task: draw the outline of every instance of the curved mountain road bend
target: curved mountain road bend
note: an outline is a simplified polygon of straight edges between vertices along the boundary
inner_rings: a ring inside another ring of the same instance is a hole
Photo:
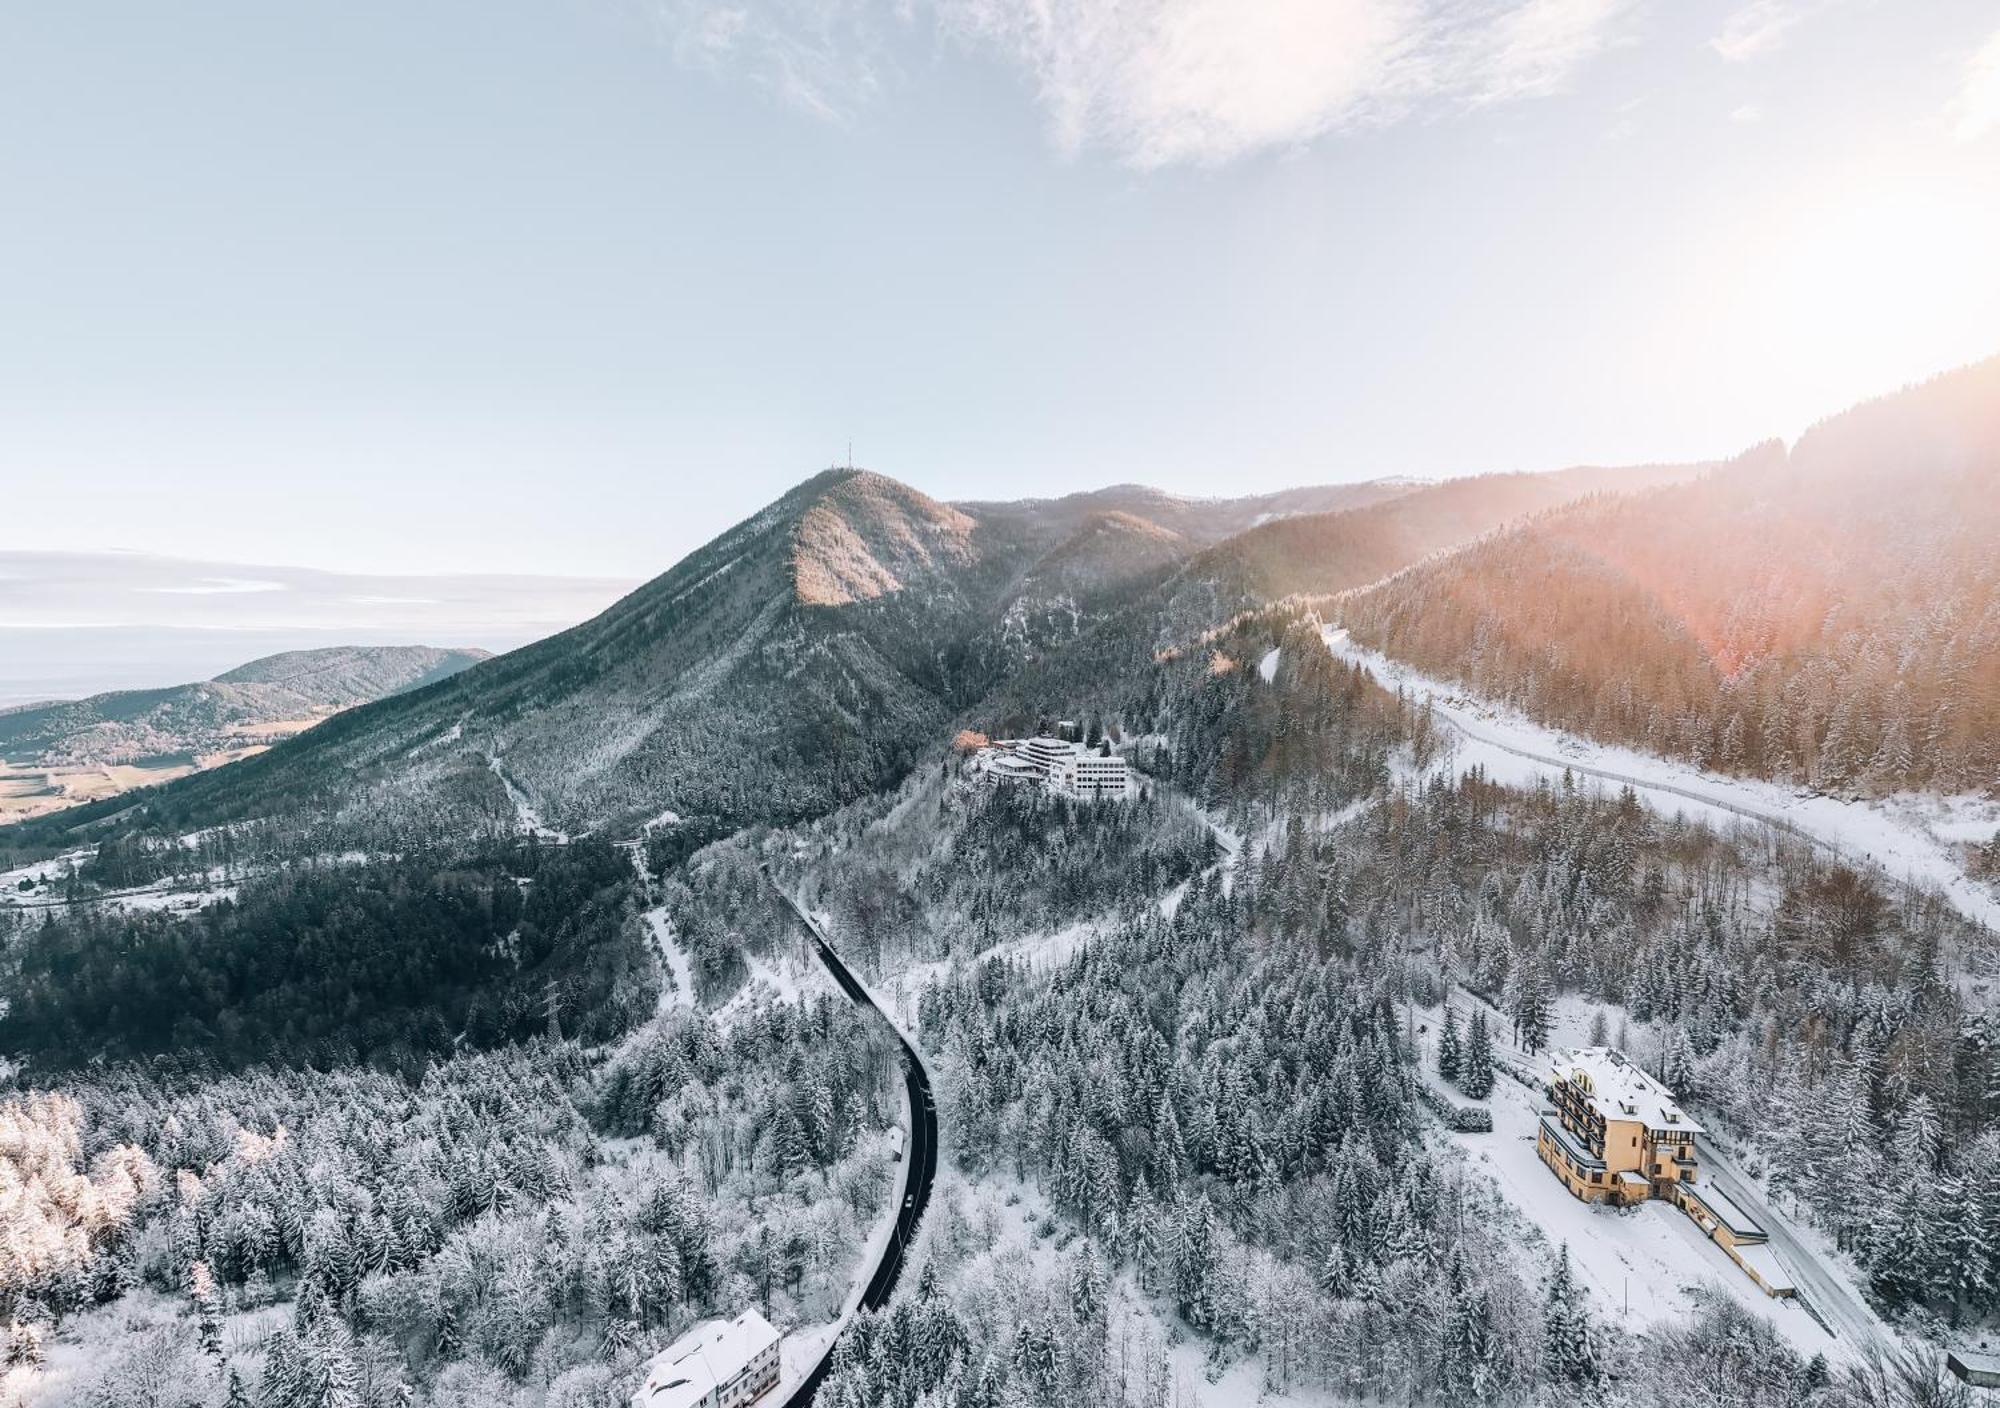
[[[906,1252],[927,1207],[937,1171],[938,1125],[934,1096],[926,1070],[915,1049],[876,1004],[873,998],[849,970],[817,924],[765,869],[765,877],[806,930],[821,961],[837,983],[856,1005],[876,1012],[895,1035],[901,1048],[910,1113],[911,1139],[904,1156],[910,1174],[891,1236],[860,1295],[857,1310],[878,1310],[888,1306],[903,1270]],[[831,1365],[836,1335],[815,1367],[784,1403],[782,1408],[809,1408]]]
[[[1634,776],[1551,753],[1534,750],[1465,721],[1445,709],[1437,709],[1433,716],[1438,722],[1466,738],[1523,759],[1585,777],[1632,787],[1639,794],[1650,792],[1678,797],[1734,814],[1791,835],[1831,853],[1867,864],[1872,860],[1815,833],[1793,821],[1739,801],[1668,782]],[[1321,637],[1337,660],[1355,659],[1335,643],[1334,632],[1345,633],[1339,627],[1325,627]],[[1368,659],[1357,659],[1379,686],[1394,692],[1396,681],[1385,678]]]
[[[1776,1215],[1761,1195],[1761,1191],[1713,1149],[1703,1149],[1704,1173],[1727,1198],[1751,1214],[1766,1231],[1771,1247],[1796,1280],[1797,1292],[1836,1336],[1862,1348],[1891,1348],[1895,1342],[1838,1271],[1828,1267],[1813,1248],[1797,1239],[1786,1220]]]

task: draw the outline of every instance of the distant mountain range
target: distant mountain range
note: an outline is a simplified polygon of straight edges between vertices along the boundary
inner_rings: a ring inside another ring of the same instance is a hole
[[[247,659],[296,650],[342,647],[356,641],[398,646],[448,640],[504,652],[596,614],[637,585],[633,579],[556,577],[524,574],[365,574],[243,562],[206,561],[130,552],[36,550],[0,545],[0,707],[212,678]]]
[[[249,662],[207,681],[155,689],[105,692],[82,699],[0,709],[0,817],[42,810],[81,797],[97,797],[242,757],[304,729],[339,710],[433,683],[491,656],[484,650],[411,646],[333,648],[287,652]]]
[[[287,652],[255,660],[206,681],[155,689],[106,692],[75,701],[61,701],[0,710],[0,757],[9,761],[63,765],[152,762],[236,746],[270,728],[318,719],[339,710],[444,679],[491,655],[481,649],[420,646],[345,647]]]

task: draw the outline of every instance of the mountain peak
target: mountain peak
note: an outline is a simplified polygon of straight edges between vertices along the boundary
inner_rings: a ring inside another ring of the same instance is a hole
[[[849,605],[890,595],[935,572],[965,565],[974,555],[970,540],[976,522],[968,515],[898,481],[872,471],[845,469],[825,472],[807,484],[820,487],[793,527],[790,568],[797,599],[806,605]]]

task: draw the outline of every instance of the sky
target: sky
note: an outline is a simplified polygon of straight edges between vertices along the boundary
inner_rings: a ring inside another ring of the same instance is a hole
[[[636,584],[627,580],[523,574],[360,575],[236,562],[207,562],[139,553],[21,551],[0,544],[0,707],[208,679],[253,659],[283,651],[359,644],[473,646],[502,653],[593,616]]]
[[[369,573],[541,573],[643,579],[853,447],[854,459],[945,498],[1043,495],[1127,480],[1203,495],[1328,481],[1719,456],[2000,347],[2000,14],[1989,0],[396,0],[67,0],[0,7],[0,516],[8,548],[138,551]]]

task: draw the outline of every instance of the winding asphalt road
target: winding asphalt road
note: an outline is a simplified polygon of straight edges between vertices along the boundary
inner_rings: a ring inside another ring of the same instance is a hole
[[[764,876],[805,928],[821,961],[837,983],[856,1005],[877,1012],[900,1044],[910,1112],[911,1139],[903,1158],[910,1173],[891,1237],[862,1292],[857,1309],[878,1311],[888,1304],[896,1288],[908,1248],[928,1204],[937,1171],[938,1124],[934,1097],[927,1072],[913,1047],[880,1009],[860,982],[854,978],[817,923],[777,883],[766,866]],[[784,1408],[809,1408],[831,1365],[837,1334],[816,1366],[784,1403]]]

